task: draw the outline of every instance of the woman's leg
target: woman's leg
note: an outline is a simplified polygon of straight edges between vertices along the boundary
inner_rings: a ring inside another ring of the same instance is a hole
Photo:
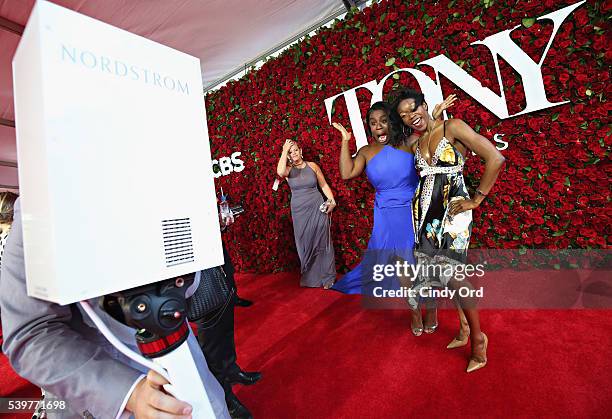
[[[453,298],[453,302],[457,310],[460,326],[459,332],[447,346],[447,349],[451,349],[461,347],[467,345],[469,336],[470,334],[470,330],[468,322],[464,312],[458,299],[459,298]]]
[[[458,307],[460,319],[462,322],[461,313],[464,313],[465,318],[469,327],[469,334],[471,341],[471,355],[470,366],[474,360],[476,364],[482,364],[477,369],[482,367],[486,362],[486,337],[481,331],[478,311],[476,307],[477,305],[477,297],[458,297],[459,307]],[[459,281],[454,278],[449,281],[449,286],[458,292],[460,288],[467,288],[473,291],[473,287],[469,281],[465,280]]]
[[[411,327],[412,333],[416,336],[421,336],[423,332],[423,323],[420,306],[418,304],[419,299],[416,298],[417,304],[416,308],[411,304],[410,299],[407,299],[408,306],[411,311]],[[407,289],[413,288],[414,284],[414,279],[409,276],[400,274],[398,277],[399,282],[401,287]],[[392,258],[394,264],[396,261],[403,262],[403,259],[397,257]]]
[[[424,329],[425,333],[434,333],[438,326],[437,311],[437,300],[435,297],[425,298],[425,304],[426,310],[424,322]]]

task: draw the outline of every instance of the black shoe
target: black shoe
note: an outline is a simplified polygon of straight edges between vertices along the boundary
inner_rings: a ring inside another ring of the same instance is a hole
[[[241,298],[237,296],[236,299],[236,303],[235,303],[237,306],[246,307],[253,305],[253,302],[249,300]]]
[[[253,417],[249,410],[243,405],[233,393],[231,393],[225,397],[229,413],[232,419],[252,419]]]
[[[250,385],[254,384],[261,379],[262,375],[260,372],[247,372],[240,370],[227,376],[226,380],[231,384],[237,384]]]

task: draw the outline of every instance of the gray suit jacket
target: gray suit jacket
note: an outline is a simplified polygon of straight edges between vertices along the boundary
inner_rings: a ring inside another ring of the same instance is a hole
[[[21,376],[54,395],[54,399],[65,400],[69,409],[48,415],[61,418],[92,417],[101,419],[114,418],[132,385],[143,372],[141,367],[117,352],[91,324],[86,315],[81,313],[76,304],[62,306],[27,296],[26,288],[20,203],[18,199],[15,206],[14,222],[4,251],[0,284],[0,302],[4,342],[3,349],[15,371]],[[210,372],[195,338],[191,334],[189,344],[217,418],[229,418],[222,389]],[[135,347],[134,330],[120,324],[104,313],[98,313],[118,337],[131,347]]]

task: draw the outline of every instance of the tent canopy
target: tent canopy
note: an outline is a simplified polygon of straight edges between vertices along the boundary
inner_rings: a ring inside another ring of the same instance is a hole
[[[147,0],[52,0],[57,4],[197,57],[201,60],[203,84],[209,86],[233,73],[248,63],[307,30],[322,24],[345,11],[345,2],[338,0],[166,0],[151,1]],[[11,61],[20,39],[20,33],[26,24],[35,0],[0,0],[0,188],[18,185],[16,162],[15,128],[11,126],[15,119],[14,111]]]

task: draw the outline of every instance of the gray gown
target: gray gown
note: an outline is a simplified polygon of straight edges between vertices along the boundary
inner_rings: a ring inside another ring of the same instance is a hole
[[[318,209],[325,200],[317,188],[317,176],[307,163],[303,169],[292,167],[287,180],[292,191],[291,204],[295,241],[301,265],[301,276],[300,285],[306,287],[320,287],[334,281],[336,277],[334,249],[331,241],[330,230],[330,217]]]

